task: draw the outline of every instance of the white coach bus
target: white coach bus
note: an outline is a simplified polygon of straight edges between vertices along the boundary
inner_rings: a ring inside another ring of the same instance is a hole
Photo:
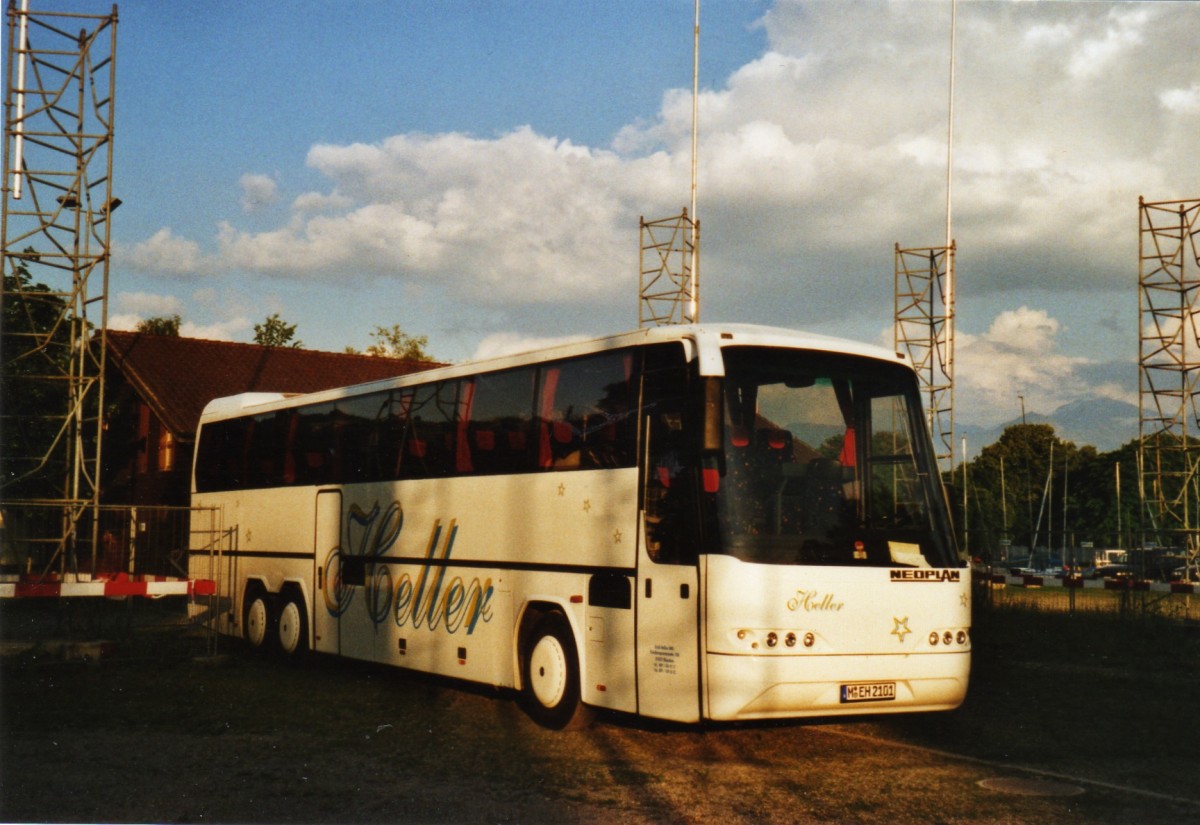
[[[664,326],[541,351],[301,396],[256,394],[213,400],[200,419],[193,482],[193,505],[223,508],[225,525],[236,525],[236,546],[221,560],[219,629],[290,657],[310,650],[398,666],[518,690],[529,715],[547,727],[578,725],[596,707],[685,722],[954,709],[965,699],[971,651],[969,570],[957,556],[913,369],[902,354],[835,339],[763,326]],[[193,574],[211,577],[209,554],[192,553]]]

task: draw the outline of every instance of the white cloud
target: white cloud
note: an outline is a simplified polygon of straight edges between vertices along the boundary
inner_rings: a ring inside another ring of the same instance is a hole
[[[1080,370],[1091,363],[1088,359],[1059,352],[1057,340],[1061,324],[1045,311],[1022,306],[1018,309],[1001,313],[985,333],[976,335],[959,333],[956,337],[955,369],[956,405],[964,404],[975,412],[977,421],[988,417],[990,424],[1008,419],[1020,396],[1024,396],[1028,410],[1052,411],[1073,398],[1092,393],[1080,375]]]
[[[129,248],[117,247],[115,257],[118,263],[135,271],[171,275],[189,275],[201,273],[208,269],[208,264],[201,252],[200,245],[195,241],[177,236],[168,228],[163,227],[148,239]]]
[[[311,213],[344,210],[350,208],[353,204],[353,200],[336,192],[331,193],[307,192],[297,197],[292,204],[293,211],[303,213]]]
[[[481,340],[471,360],[479,360],[516,354],[553,346],[586,340],[591,336],[583,335],[545,337],[530,336],[518,332],[501,332],[490,334]]]
[[[1174,88],[1165,90],[1159,93],[1159,100],[1164,108],[1174,113],[1185,114],[1200,112],[1200,82],[1192,84],[1189,88]]]
[[[253,326],[252,322],[244,317],[239,316],[232,319],[205,324],[184,320],[180,326],[180,334],[184,337],[224,341],[245,340],[247,333]]]
[[[125,292],[114,295],[113,301],[117,312],[145,317],[156,316],[168,316],[182,313],[184,309],[183,301],[176,296],[156,294],[144,292]]]
[[[1102,75],[1111,64],[1144,42],[1142,30],[1150,18],[1148,10],[1136,7],[1131,10],[1117,8],[1109,12],[1108,21],[1102,34],[1084,38],[1075,48],[1068,64],[1069,73],[1075,78],[1094,78]]]
[[[108,315],[108,321],[107,328],[111,330],[124,331],[134,331],[139,323],[145,319],[136,314],[120,313]]]
[[[239,182],[242,192],[241,202],[243,210],[247,212],[252,212],[260,210],[274,204],[277,200],[278,195],[276,181],[267,175],[247,173],[241,176]]]
[[[610,293],[616,280],[629,284],[632,265],[614,267],[612,262],[628,250],[636,207],[631,182],[613,153],[589,150],[521,128],[490,141],[459,134],[396,136],[374,145],[315,146],[308,163],[331,179],[338,196],[326,201],[327,213],[297,218],[284,227],[254,234],[224,223],[219,238],[221,255],[231,268],[300,277],[337,271],[447,284],[483,303],[540,303]]]

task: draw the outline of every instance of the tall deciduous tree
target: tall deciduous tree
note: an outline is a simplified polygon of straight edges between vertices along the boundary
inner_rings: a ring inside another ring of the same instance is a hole
[[[303,348],[303,342],[295,339],[297,324],[289,324],[280,318],[279,313],[274,313],[266,318],[263,323],[254,325],[255,335],[254,342],[262,346],[277,347]]]
[[[420,361],[434,361],[425,349],[428,343],[428,336],[411,336],[403,332],[397,323],[390,328],[378,325],[371,335],[375,342],[366,348],[365,354],[370,355]],[[346,352],[358,355],[359,351],[352,347],[347,347]]]
[[[65,301],[44,284],[33,282],[27,267],[19,264],[3,277],[2,314],[0,326],[0,485],[5,497],[19,498],[57,495],[59,481],[51,478],[61,466],[62,457],[61,440],[55,441],[68,402],[61,376],[68,372],[72,345]]]
[[[137,332],[148,334],[175,337],[180,337],[181,317],[177,314],[170,316],[158,316],[149,318],[139,322],[136,327]]]

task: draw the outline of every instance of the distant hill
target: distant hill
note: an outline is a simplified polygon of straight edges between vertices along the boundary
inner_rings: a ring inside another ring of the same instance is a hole
[[[1049,415],[1031,413],[1026,416],[1027,423],[1052,424],[1059,439],[1073,442],[1078,446],[1091,445],[1101,452],[1111,451],[1138,437],[1139,431],[1139,411],[1137,405],[1106,398],[1090,398],[1073,401],[1058,408]],[[967,437],[969,458],[975,458],[983,448],[998,441],[1006,427],[1022,423],[1019,417],[994,427],[982,427],[956,423],[956,438]]]

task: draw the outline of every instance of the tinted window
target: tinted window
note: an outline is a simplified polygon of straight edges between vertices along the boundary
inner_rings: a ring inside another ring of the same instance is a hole
[[[534,367],[506,372],[484,374],[475,378],[467,436],[475,473],[512,473],[535,469],[533,427],[534,393],[537,371]]]
[[[635,358],[642,350],[625,350],[577,359],[380,392],[204,425],[197,449],[197,491],[300,485],[313,485],[563,469],[635,466],[637,432]]]
[[[636,399],[633,389],[633,351],[620,351],[543,366],[538,406],[539,420],[538,464],[545,469],[567,469],[635,466],[636,460]]]

